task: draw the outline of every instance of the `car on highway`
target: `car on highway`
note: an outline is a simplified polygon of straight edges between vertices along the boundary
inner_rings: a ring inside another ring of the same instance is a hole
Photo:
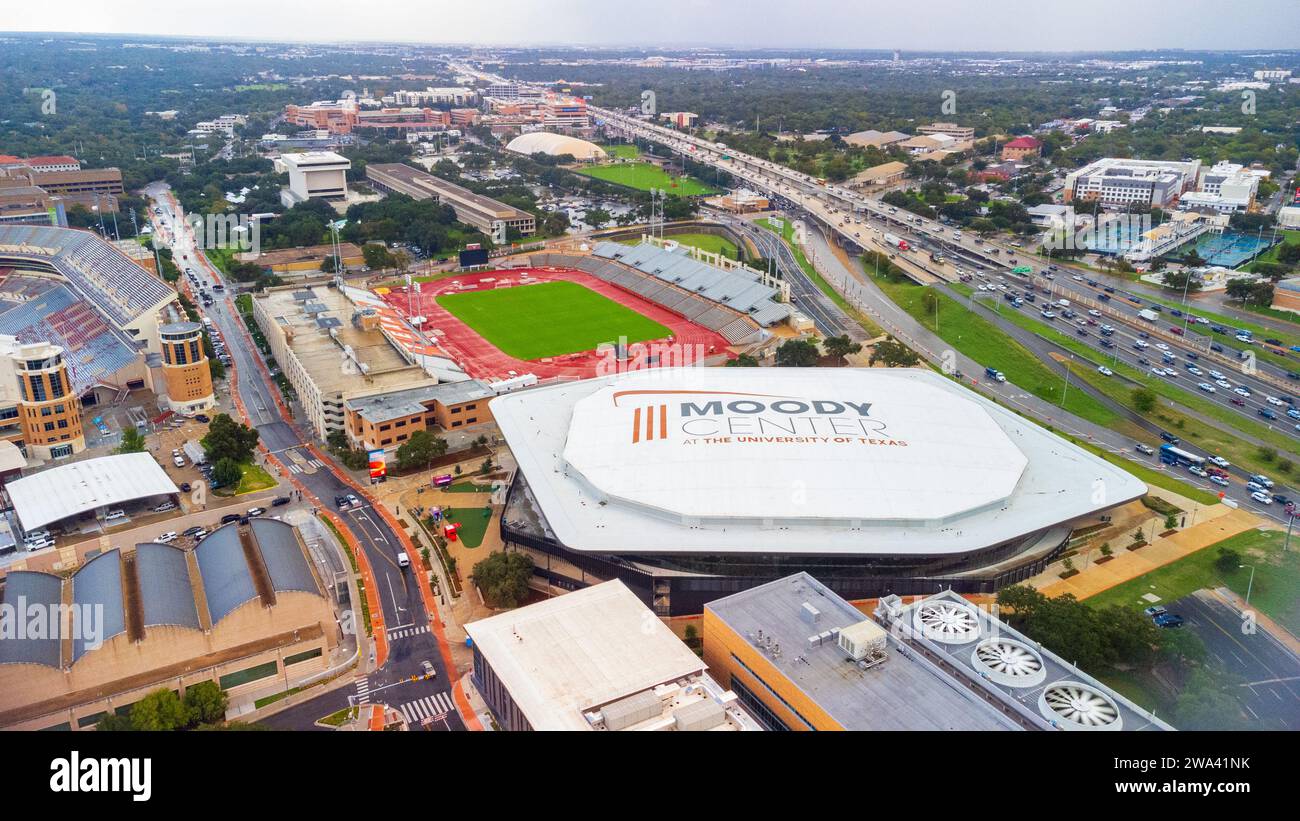
[[[1287,404],[1281,398],[1265,395],[1265,399],[1267,403],[1276,406],[1283,406]]]
[[[1259,474],[1257,475],[1253,475],[1249,477],[1250,480],[1263,486],[1264,488],[1269,489],[1273,488],[1275,483],[1265,475]]]
[[[1133,342],[1133,347],[1140,349],[1143,349],[1151,347],[1150,344],[1142,339],[1138,339]]]
[[[1219,353],[1225,352],[1223,346],[1217,343],[1212,343],[1210,346],[1210,350]]]
[[[1292,501],[1290,498],[1282,494],[1273,493],[1272,496],[1273,501],[1284,506],[1291,505]]]
[[[1039,313],[1044,318],[1050,320],[1055,320],[1056,316],[1055,312],[1048,310],[1044,310]]]
[[[1248,398],[1252,395],[1250,391],[1246,388],[1241,386],[1239,386],[1233,389],[1236,394],[1244,398]]]
[[[1222,380],[1226,378],[1222,372],[1213,369],[1208,371],[1209,375],[1214,379],[1218,380]]]
[[[1155,449],[1143,443],[1139,443],[1134,447],[1137,451],[1146,455],[1155,455]]]
[[[1198,388],[1202,391],[1208,393],[1216,393],[1216,388],[1212,385],[1208,383],[1202,382],[1198,384]]]
[[[1233,384],[1226,379],[1222,378],[1218,378],[1215,380],[1215,384],[1226,389],[1233,389]]]
[[[1221,468],[1226,468],[1231,466],[1230,462],[1222,457],[1217,455],[1213,455],[1208,458],[1207,461]]]
[[[1170,433],[1161,431],[1160,438],[1164,441],[1175,446],[1179,444],[1181,440],[1176,436]]]
[[[1188,364],[1186,367],[1189,373],[1195,376],[1203,376],[1204,372],[1196,366]]]
[[[1271,496],[1267,493],[1262,491],[1256,491],[1251,494],[1251,498],[1263,505],[1271,505],[1273,500]]]
[[[1257,411],[1257,415],[1263,418],[1271,420],[1275,420],[1278,418],[1276,413],[1270,409],[1261,407]]]
[[[1245,401],[1239,397],[1234,396],[1229,398],[1230,403],[1236,406],[1241,407],[1245,407]]]
[[[1169,346],[1165,343],[1161,342],[1156,342],[1155,347],[1159,350],[1164,351],[1168,351],[1170,350]]]
[[[1109,368],[1103,365],[1098,367],[1098,371],[1101,375],[1109,377],[1113,375],[1113,371]]]
[[[1286,410],[1286,415],[1294,419],[1300,419],[1300,409],[1293,407]]]
[[[1217,485],[1226,487],[1231,485],[1228,479],[1224,477],[1216,475],[1210,475],[1209,480]]]
[[[1209,475],[1205,469],[1197,465],[1188,465],[1188,472],[1202,478],[1207,478]]]
[[[1115,344],[1114,342],[1103,337],[1100,341],[1100,345],[1104,348],[1113,348]]]
[[[1101,317],[1102,313],[1098,310],[1094,309],[1089,309],[1088,314],[1094,317]]]

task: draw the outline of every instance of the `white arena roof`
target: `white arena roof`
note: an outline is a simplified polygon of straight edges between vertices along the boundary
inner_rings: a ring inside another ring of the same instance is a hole
[[[142,498],[179,493],[179,490],[151,454],[143,452],[107,456],[60,465],[8,483],[6,488],[24,531],[28,532],[72,516]]]
[[[645,371],[564,384],[498,397],[490,405],[547,523],[564,546],[579,551],[639,553],[697,552],[938,555],[978,550],[1126,502],[1147,492],[1143,482],[939,374],[919,369],[723,369],[688,368]]]
[[[603,149],[591,142],[577,138],[548,132],[531,132],[516,137],[507,144],[507,150],[527,155],[540,153],[552,156],[571,155],[578,160],[592,160],[606,158],[606,153]]]

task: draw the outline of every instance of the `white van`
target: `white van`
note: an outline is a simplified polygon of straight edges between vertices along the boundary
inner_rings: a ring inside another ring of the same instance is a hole
[[[121,509],[117,509],[106,512],[105,521],[109,521],[126,518],[125,512]]]
[[[410,563],[408,555],[404,552],[399,552],[397,556],[397,560],[399,567],[408,567]]]

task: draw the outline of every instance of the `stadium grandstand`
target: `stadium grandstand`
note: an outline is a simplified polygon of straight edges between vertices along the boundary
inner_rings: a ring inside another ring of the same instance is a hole
[[[685,247],[661,248],[647,243],[631,246],[610,242],[599,242],[590,256],[553,253],[534,254],[531,259],[534,265],[575,268],[634,293],[723,336],[730,344],[740,346],[755,344],[767,338],[766,328],[787,320],[792,315],[789,305],[773,300],[779,292],[740,269],[726,270],[695,260]]]
[[[46,270],[61,276],[77,295],[87,300],[119,328],[129,331],[143,318],[154,314],[176,298],[176,292],[163,281],[142,268],[102,239],[87,231],[30,225],[0,225],[0,265]]]

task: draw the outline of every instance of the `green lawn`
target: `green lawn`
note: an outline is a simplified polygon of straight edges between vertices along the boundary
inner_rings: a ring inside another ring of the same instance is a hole
[[[635,144],[607,144],[600,146],[610,157],[621,159],[637,159],[640,155],[640,150]]]
[[[1250,580],[1250,567],[1233,569],[1223,573],[1214,566],[1219,547],[1230,547],[1242,555],[1241,563],[1256,568],[1250,603],[1293,634],[1300,635],[1300,546],[1300,538],[1294,539],[1289,552],[1282,552],[1284,532],[1249,530],[1086,599],[1089,605],[1103,607],[1112,604],[1138,608],[1150,606],[1142,597],[1146,592],[1159,596],[1162,604],[1167,604],[1202,588],[1224,586],[1244,597]]]
[[[448,520],[460,525],[457,534],[459,539],[467,548],[475,548],[481,545],[488,527],[493,520],[490,507],[459,507],[453,508]]]
[[[733,260],[737,258],[737,247],[735,243],[724,237],[702,233],[669,234],[666,239],[675,241],[681,244],[697,248],[712,253],[719,253],[723,256]],[[622,240],[622,244],[635,245],[639,243],[640,239]]]
[[[592,350],[602,343],[614,343],[624,336],[628,343],[664,338],[671,334],[666,327],[574,282],[551,282],[486,291],[448,294],[437,297],[437,302],[506,354],[519,359],[528,360]]]
[[[647,191],[653,188],[667,191],[670,195],[689,196],[705,195],[716,193],[714,189],[691,177],[673,177],[659,167],[649,163],[636,162],[592,166],[574,170],[580,174],[637,190]]]
[[[215,494],[223,496],[235,496],[268,489],[276,486],[276,480],[262,467],[249,463],[240,463],[241,479],[239,485],[231,492],[229,488],[224,488],[214,491]]]

